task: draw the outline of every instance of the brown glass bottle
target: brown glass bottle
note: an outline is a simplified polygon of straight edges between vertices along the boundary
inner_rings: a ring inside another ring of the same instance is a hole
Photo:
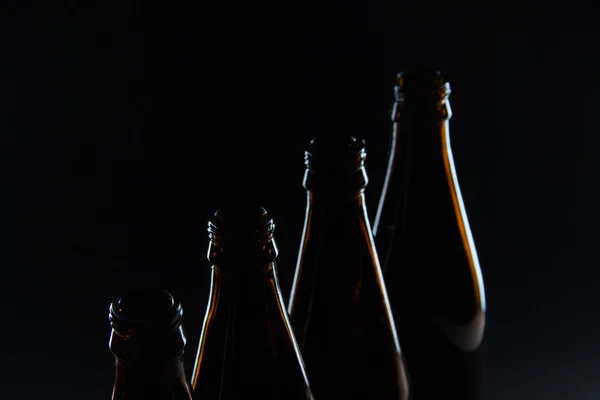
[[[192,381],[193,386],[198,398],[210,400],[226,400],[255,398],[277,400],[312,399],[304,364],[282,300],[275,263],[278,251],[273,235],[275,225],[272,219],[263,208],[239,205],[217,211],[208,227],[210,242],[208,250],[208,259],[212,265],[211,290]]]
[[[365,154],[364,142],[346,136],[314,138],[305,157],[307,167],[304,178],[304,186],[307,191],[307,204],[304,231],[288,310],[304,357],[315,397],[325,399],[370,399],[403,400],[408,398],[408,386],[399,344],[373,240],[365,202],[364,190],[368,181],[364,165]]]
[[[374,233],[380,254],[391,303],[411,380],[412,395],[415,400],[458,398],[465,400],[482,399],[483,381],[483,338],[486,308],[484,287],[476,250],[471,233],[456,174],[450,143],[449,122],[451,111],[449,103],[450,85],[444,81],[439,72],[420,68],[412,72],[398,75],[392,118],[393,125],[387,174],[374,224]]]
[[[183,356],[186,340],[185,332],[182,323],[182,307],[168,292],[160,290],[143,290],[120,297],[111,303],[109,313],[112,330],[109,346],[116,359],[116,377],[111,400],[193,400],[191,388],[188,382],[183,362]]]

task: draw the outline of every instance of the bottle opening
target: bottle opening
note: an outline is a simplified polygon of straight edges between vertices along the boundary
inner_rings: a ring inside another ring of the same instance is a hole
[[[274,225],[271,217],[263,207],[244,204],[239,204],[220,208],[214,215],[208,225],[208,229],[211,239],[214,238],[219,242],[227,241],[230,242],[234,241],[253,242],[257,241],[262,242],[268,238],[274,229]]]
[[[157,289],[147,289],[133,292],[118,298],[110,304],[109,317],[112,328],[123,337],[130,337],[140,335],[146,336],[161,335],[171,333],[178,329],[181,324],[182,312],[180,303],[174,299],[172,295],[166,291]]]
[[[276,259],[278,251],[273,238],[275,226],[272,218],[264,208],[250,204],[236,204],[219,209],[208,224],[208,230],[210,241],[208,258],[211,263],[220,267],[227,267],[258,263],[262,265],[268,264]]]
[[[355,172],[359,168],[363,166],[366,157],[365,144],[365,140],[360,140],[352,136],[332,135],[315,137],[311,141],[308,149],[305,153],[305,164],[307,168],[314,170],[327,170]]]
[[[172,308],[174,304],[174,299],[170,294],[164,291],[147,291],[136,292],[120,298],[116,301],[117,310],[121,315],[131,320],[142,320],[144,321],[166,316]]]
[[[398,75],[395,89],[396,101],[400,98],[402,102],[406,101],[403,107],[415,120],[426,120],[432,118],[436,120],[443,119],[449,119],[451,116],[451,110],[448,101],[447,101],[451,92],[450,84],[444,78],[439,70],[422,66],[420,66],[408,71],[404,71]]]

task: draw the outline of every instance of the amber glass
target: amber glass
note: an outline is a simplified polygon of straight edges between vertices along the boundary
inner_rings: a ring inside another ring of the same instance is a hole
[[[274,222],[262,207],[240,206],[218,210],[208,227],[210,242],[207,256],[212,266],[211,290],[192,381],[196,393],[200,399],[215,400],[246,399],[281,400],[312,399],[304,364],[291,328],[281,295],[275,262],[278,252],[273,236]]]
[[[182,359],[186,341],[185,332],[181,321],[182,311],[180,304],[167,292],[160,290],[143,290],[118,298],[111,304],[109,313],[112,329],[109,346],[116,359],[116,377],[111,400],[193,400],[191,388],[187,380],[186,373]]]
[[[399,75],[395,89],[396,99],[392,114],[393,125],[387,174],[374,224],[374,233],[381,258],[384,274],[404,353],[415,400],[458,398],[465,400],[482,398],[483,360],[482,342],[485,323],[485,293],[477,254],[458,183],[450,142],[449,122],[451,111],[449,102],[450,86],[437,71],[417,70]]]
[[[289,306],[289,311],[307,367],[316,399],[408,399],[408,387],[399,344],[373,240],[365,202],[364,190],[368,180],[364,165],[365,152],[364,141],[343,137],[314,138],[306,154],[306,169],[303,186],[307,189],[307,205],[303,236]]]

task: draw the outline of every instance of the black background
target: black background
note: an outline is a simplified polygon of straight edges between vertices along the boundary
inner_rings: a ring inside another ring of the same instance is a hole
[[[113,298],[137,287],[161,285],[182,298],[189,337],[187,358],[191,370],[208,296],[208,278],[206,222],[224,200],[258,198],[275,217],[280,248],[281,283],[287,299],[304,217],[303,151],[312,135],[342,128],[367,140],[367,166],[371,181],[366,193],[370,211],[374,213],[384,175],[390,105],[395,72],[422,62],[439,68],[451,82],[453,115],[451,127],[456,166],[482,266],[488,300],[488,363],[487,399],[595,399],[600,395],[596,281],[598,198],[594,190],[597,162],[598,57],[599,34],[542,30],[527,22],[525,31],[505,32],[492,22],[496,11],[475,9],[411,9],[399,4],[326,6],[287,2],[274,6],[222,2],[208,4],[109,2],[66,2],[50,6],[23,4],[4,7],[1,29],[0,94],[0,132],[2,155],[2,298],[0,398],[108,399],[113,379],[113,359],[108,347],[108,305]]]

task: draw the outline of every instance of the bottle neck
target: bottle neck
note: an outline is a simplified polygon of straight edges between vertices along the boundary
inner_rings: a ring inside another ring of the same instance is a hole
[[[328,216],[335,215],[344,216],[355,215],[359,216],[366,212],[364,188],[353,192],[349,192],[344,195],[324,193],[316,193],[307,189],[307,207],[310,212],[315,213],[326,212]]]
[[[310,168],[306,168],[303,181],[304,188],[310,193],[311,198],[320,203],[327,204],[339,204],[356,201],[364,191],[369,181],[365,166],[362,165],[354,170],[341,170],[319,171]]]
[[[427,149],[436,153],[448,142],[448,126],[452,113],[449,100],[450,88],[449,84],[445,83],[430,94],[423,88],[418,88],[407,94],[408,102],[399,104],[402,107],[395,107],[395,110],[401,110],[393,116],[394,126],[394,134],[400,136],[399,141],[403,147],[412,147],[412,151],[427,151]]]
[[[438,102],[426,101],[417,102],[417,105],[406,107],[404,101],[395,103],[392,114],[392,129],[390,135],[386,173],[373,226],[373,231],[377,238],[377,245],[383,257],[384,270],[387,270],[385,259],[390,248],[389,242],[394,231],[402,226],[406,215],[403,211],[408,193],[418,186],[419,190],[429,194],[423,198],[437,199],[438,193],[429,193],[437,187],[440,179],[445,179],[451,163],[453,165],[449,128],[449,120],[452,114],[447,95],[449,88],[446,84],[436,93]]]
[[[113,400],[119,399],[136,400],[151,400],[192,399],[191,394],[191,390],[188,384],[182,355],[172,359],[162,361],[146,362],[128,362],[116,358],[115,363],[116,370],[114,387],[113,392]]]
[[[214,265],[212,267],[212,291],[218,290],[221,296],[236,296],[243,299],[246,292],[247,296],[244,301],[253,303],[263,301],[265,297],[279,296],[279,286],[275,261],[264,265],[260,264],[255,265],[251,264],[241,268],[237,267],[234,272],[231,269]]]

